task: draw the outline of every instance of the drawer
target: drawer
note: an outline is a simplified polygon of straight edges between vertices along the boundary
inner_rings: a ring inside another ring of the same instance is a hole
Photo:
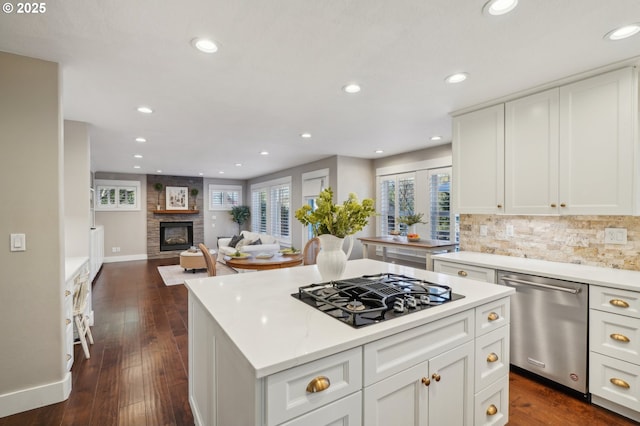
[[[359,347],[295,367],[267,377],[266,382],[266,398],[267,424],[271,426],[279,424],[328,404],[362,389],[362,349]],[[313,392],[307,390],[308,385],[315,379],[324,377],[328,379],[329,386],[324,390]]]
[[[282,426],[353,426],[362,424],[362,391],[356,393],[301,416],[283,424]]]
[[[591,351],[590,356],[589,379],[589,389],[592,394],[626,407],[636,411],[640,411],[640,366],[592,352]]]
[[[474,334],[474,316],[472,311],[467,311],[373,342],[364,346],[364,367],[365,387],[370,385],[415,365],[425,361],[434,356],[451,349],[463,343],[473,340]]]
[[[616,289],[591,285],[589,290],[590,300],[590,308],[633,317],[640,318],[640,293],[632,291]]]
[[[510,321],[510,298],[507,297],[490,303],[480,306],[475,309],[476,321],[476,328],[475,332],[477,337],[508,324]]]
[[[505,375],[492,385],[475,395],[474,414],[474,424],[477,426],[485,425],[500,426],[507,424],[509,417],[509,376]]]
[[[481,390],[498,380],[509,373],[509,365],[510,361],[509,354],[509,325],[507,325],[477,338],[475,348],[475,388],[476,392]]]
[[[613,314],[592,309],[590,312],[590,323],[589,332],[590,350],[605,355],[611,356],[631,363],[640,364],[640,319]]]
[[[434,271],[440,273],[483,281],[485,282],[496,283],[496,270],[494,269],[472,266],[458,263],[439,260],[434,260]]]

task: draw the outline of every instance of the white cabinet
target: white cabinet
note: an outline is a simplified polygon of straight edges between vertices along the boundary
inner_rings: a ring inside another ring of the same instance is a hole
[[[557,88],[506,103],[505,112],[505,214],[558,214],[558,174],[559,114],[559,91]]]
[[[434,259],[434,272],[437,272],[460,277],[474,279],[474,280],[492,283],[496,283],[496,270],[489,268],[475,266],[459,263]]]
[[[637,119],[637,87],[634,83],[634,72],[632,68],[625,68],[560,87],[560,171],[559,200],[562,214],[572,215],[582,214],[624,215],[633,213],[633,189],[635,162],[635,139],[634,130]]]
[[[636,159],[638,94],[636,70],[629,67],[596,76],[488,108],[455,117],[453,121],[453,161],[455,210],[459,213],[483,214],[500,213],[512,214],[611,215],[627,215],[640,213],[637,207],[640,198],[633,189],[640,168]]]
[[[589,368],[589,387],[592,394],[592,402],[620,413],[640,422],[640,294],[632,291],[615,289],[592,285],[590,291],[589,342],[590,347]]]
[[[504,212],[504,104],[494,106],[459,116],[453,118],[453,140],[452,144],[453,158],[453,184],[455,189],[452,193],[454,208],[458,213],[492,214]]]

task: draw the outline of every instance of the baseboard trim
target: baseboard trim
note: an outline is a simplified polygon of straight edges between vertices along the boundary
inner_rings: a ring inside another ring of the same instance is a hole
[[[0,395],[0,418],[63,401],[68,399],[72,387],[71,372],[67,372],[64,378],[60,381],[46,384],[5,394]]]
[[[104,259],[104,263],[112,263],[130,261],[143,260],[147,260],[148,258],[147,254],[138,254],[138,255],[116,256],[105,257]]]

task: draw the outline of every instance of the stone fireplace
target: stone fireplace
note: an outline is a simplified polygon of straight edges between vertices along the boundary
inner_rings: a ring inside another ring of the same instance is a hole
[[[186,250],[193,245],[193,222],[160,222],[159,227],[159,233],[160,251]]]

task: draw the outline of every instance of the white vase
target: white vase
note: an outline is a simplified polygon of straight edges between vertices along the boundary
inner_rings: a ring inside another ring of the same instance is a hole
[[[323,281],[334,281],[340,279],[345,269],[347,260],[353,247],[353,238],[347,237],[349,242],[346,254],[342,249],[345,238],[339,238],[330,234],[324,234],[317,237],[320,239],[320,245],[321,249],[317,256],[316,262]]]

